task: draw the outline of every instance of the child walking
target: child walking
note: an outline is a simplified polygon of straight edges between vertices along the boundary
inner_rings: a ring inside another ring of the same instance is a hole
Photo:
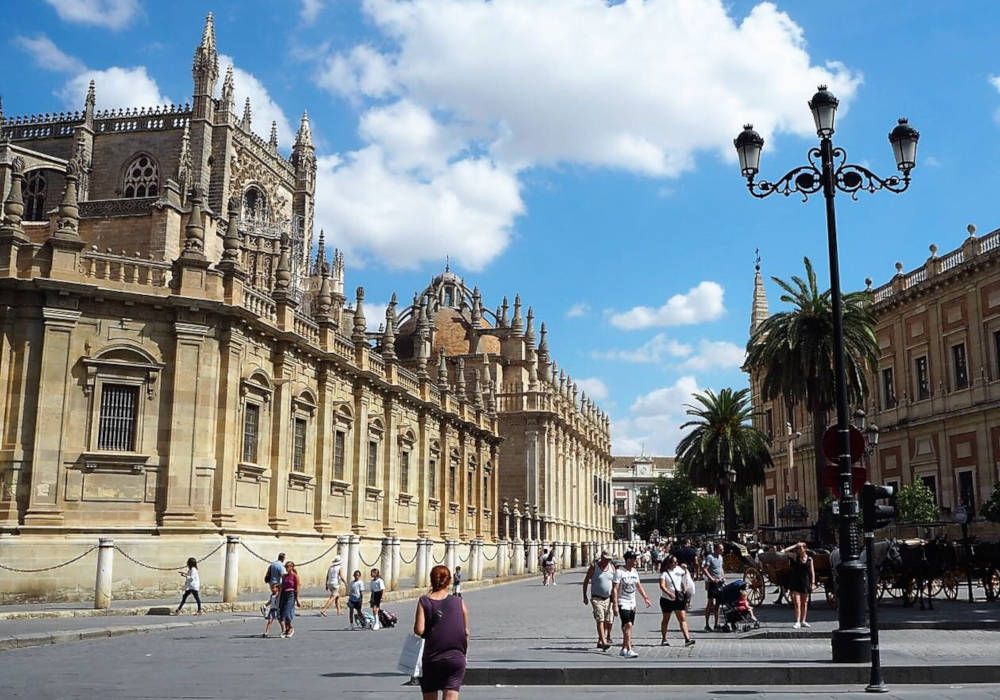
[[[384,580],[381,578],[379,569],[371,569],[371,578],[370,591],[371,589],[370,604],[371,609],[375,622],[375,629],[380,628],[380,619],[379,615],[381,602],[385,588]]]
[[[179,614],[189,596],[193,596],[197,604],[197,608],[196,615],[202,615],[202,606],[199,593],[200,585],[200,581],[196,559],[192,557],[187,560],[187,571],[179,574],[185,577],[184,590],[181,600],[174,614]]]
[[[453,576],[453,595],[458,597],[462,597],[462,593],[461,586],[463,576],[461,570],[461,566],[456,566]]]
[[[265,611],[266,625],[262,637],[267,639],[272,623],[279,617],[279,611],[281,587],[279,583],[273,583],[270,588],[271,594],[269,599],[265,607]]]
[[[362,613],[363,593],[365,589],[360,570],[355,570],[352,577],[352,581],[349,587],[348,607],[350,627],[354,629],[356,619],[358,626],[363,627],[364,623]]]

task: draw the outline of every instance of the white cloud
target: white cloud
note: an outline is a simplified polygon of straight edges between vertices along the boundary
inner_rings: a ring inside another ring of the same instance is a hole
[[[92,79],[95,83],[96,103],[99,108],[138,107],[159,105],[171,102],[168,97],[161,94],[158,85],[148,74],[144,65],[130,68],[114,67],[102,70],[87,70],[68,81],[57,93],[67,107],[71,109],[82,109],[89,83]]]
[[[385,322],[385,316],[388,302],[375,302],[371,303],[365,300],[363,308],[366,320],[366,330],[370,332],[374,332],[378,331],[380,326],[384,326]]]
[[[732,139],[742,123],[753,120],[766,139],[776,132],[813,133],[810,117],[802,104],[818,83],[827,83],[840,98],[843,115],[861,79],[841,64],[812,65],[801,28],[771,3],[761,3],[743,18],[731,16],[721,0],[631,0],[615,4],[593,0],[507,0],[496,2],[365,0],[363,10],[381,37],[325,56],[315,78],[320,87],[352,101],[362,113],[359,131],[365,144],[353,153],[327,155],[317,200],[337,200],[324,206],[327,231],[340,227],[345,247],[360,256],[388,257],[391,267],[412,267],[450,253],[471,269],[481,268],[504,250],[523,205],[518,177],[525,168],[567,163],[616,169],[660,177],[674,177],[695,166],[696,155],[706,152],[733,159]],[[381,188],[362,190],[351,183],[359,179]],[[454,223],[455,213],[469,217],[463,225]],[[472,170],[471,184],[458,178]]]
[[[281,107],[273,100],[264,85],[252,74],[236,66],[233,57],[223,54],[219,54],[220,75],[224,75],[229,66],[233,66],[235,106],[238,114],[241,114],[246,98],[250,97],[252,116],[252,130],[266,140],[269,139],[272,121],[277,122],[277,133],[279,145],[285,149],[290,148],[295,138],[295,132]],[[216,98],[221,94],[221,78],[216,85]]]
[[[999,91],[1000,91],[1000,76],[990,75],[988,78],[988,80],[993,87]]]
[[[587,378],[574,380],[580,390],[586,393],[589,398],[599,401],[606,399],[609,394],[608,388],[604,381],[595,377]]]
[[[746,349],[727,341],[716,341],[700,340],[697,353],[688,358],[679,365],[679,369],[687,371],[702,371],[717,368],[723,369],[738,368],[742,366],[746,356]]]
[[[139,5],[138,0],[46,0],[56,11],[60,18],[65,21],[105,27],[114,30],[120,29],[128,25],[139,12]]]
[[[14,40],[15,44],[30,54],[37,65],[44,69],[60,72],[77,73],[86,70],[86,66],[78,59],[62,51],[50,38],[42,33],[35,37],[17,36]]]
[[[318,18],[323,9],[323,0],[301,0],[300,18],[304,24],[313,24]]]
[[[691,402],[691,395],[700,390],[696,379],[692,376],[683,376],[670,386],[659,388],[637,398],[629,408],[629,417],[612,420],[612,451],[616,454],[639,454],[641,450],[648,454],[662,456],[675,455],[677,444],[683,435],[680,427],[687,419],[684,405]]]
[[[567,318],[578,318],[586,316],[590,312],[591,306],[584,302],[579,302],[574,304],[567,310],[566,315]]]
[[[629,350],[594,351],[590,355],[596,359],[615,360],[636,363],[645,363],[654,364],[661,363],[669,357],[674,358],[687,357],[693,350],[690,346],[669,338],[664,333],[659,333],[648,341],[637,348]]]
[[[718,319],[725,311],[723,300],[725,291],[717,282],[704,281],[684,294],[678,294],[671,297],[661,307],[637,306],[625,312],[613,313],[610,317],[611,325],[626,330],[634,330],[653,327],[665,326],[691,325]]]

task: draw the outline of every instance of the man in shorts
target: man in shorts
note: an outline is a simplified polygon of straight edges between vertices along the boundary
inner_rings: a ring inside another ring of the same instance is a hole
[[[702,571],[705,581],[707,600],[705,610],[705,631],[711,632],[713,628],[709,624],[710,617],[714,612],[715,630],[719,631],[719,614],[720,614],[718,597],[725,582],[723,564],[723,546],[720,542],[714,545],[714,552],[705,556],[702,565]]]
[[[607,550],[602,550],[599,559],[590,565],[586,573],[583,583],[583,604],[588,605],[588,593],[597,629],[597,648],[605,651],[610,648],[614,614],[611,599],[616,569],[610,554]]]
[[[641,583],[639,571],[636,567],[637,555],[634,551],[629,550],[624,554],[625,566],[615,572],[612,593],[613,608],[618,612],[622,625],[623,641],[620,656],[627,658],[637,658],[638,654],[632,649],[632,630],[635,619],[637,602],[636,597],[637,592],[641,595],[647,608],[652,604]]]

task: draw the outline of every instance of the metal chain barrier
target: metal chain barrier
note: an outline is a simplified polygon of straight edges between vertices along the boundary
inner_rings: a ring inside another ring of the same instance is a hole
[[[496,559],[499,553],[500,546],[499,544],[495,546],[495,552],[493,558],[486,555],[486,548],[484,545],[482,554],[483,558],[488,561],[492,561]]]
[[[249,553],[256,558],[266,563],[270,564],[271,560],[264,557],[260,555],[249,547],[241,538],[240,542],[241,546]]]
[[[468,562],[471,556],[472,548],[470,544],[469,550],[465,558],[460,557],[456,549],[456,557],[458,562],[463,564]]]
[[[415,550],[412,558],[409,560],[402,556],[402,551],[399,556],[402,563],[408,565],[414,562],[417,556],[418,550]]]
[[[94,545],[79,555],[65,562],[53,566],[34,569],[21,569],[0,564],[0,569],[16,573],[37,573],[49,571],[61,568],[80,560],[99,547]]]
[[[441,561],[436,559],[433,554],[433,547],[431,553],[431,558],[433,563],[437,565],[443,564],[446,560],[446,551],[442,555]]]
[[[139,560],[127,553],[116,544],[114,548],[128,560],[140,566],[151,570],[160,571],[176,571],[185,567],[181,566],[158,567]],[[223,541],[207,554],[196,561],[200,562],[206,560],[222,548],[226,543]]]
[[[337,547],[339,544],[335,543],[326,550],[321,554],[314,558],[301,563],[297,563],[296,566],[299,567],[306,566],[319,560],[323,558]]]
[[[376,565],[380,563],[381,554],[377,555],[375,561],[371,563],[367,562],[362,555],[361,551],[359,546],[358,553],[358,557],[362,564],[373,569]]]

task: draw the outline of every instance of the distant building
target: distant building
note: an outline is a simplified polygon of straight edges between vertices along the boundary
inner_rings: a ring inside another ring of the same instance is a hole
[[[656,457],[641,455],[639,456],[619,456],[613,457],[611,482],[613,493],[613,519],[615,536],[620,539],[632,539],[636,506],[639,496],[652,487],[659,477],[673,478],[675,471],[675,461],[673,457]]]

